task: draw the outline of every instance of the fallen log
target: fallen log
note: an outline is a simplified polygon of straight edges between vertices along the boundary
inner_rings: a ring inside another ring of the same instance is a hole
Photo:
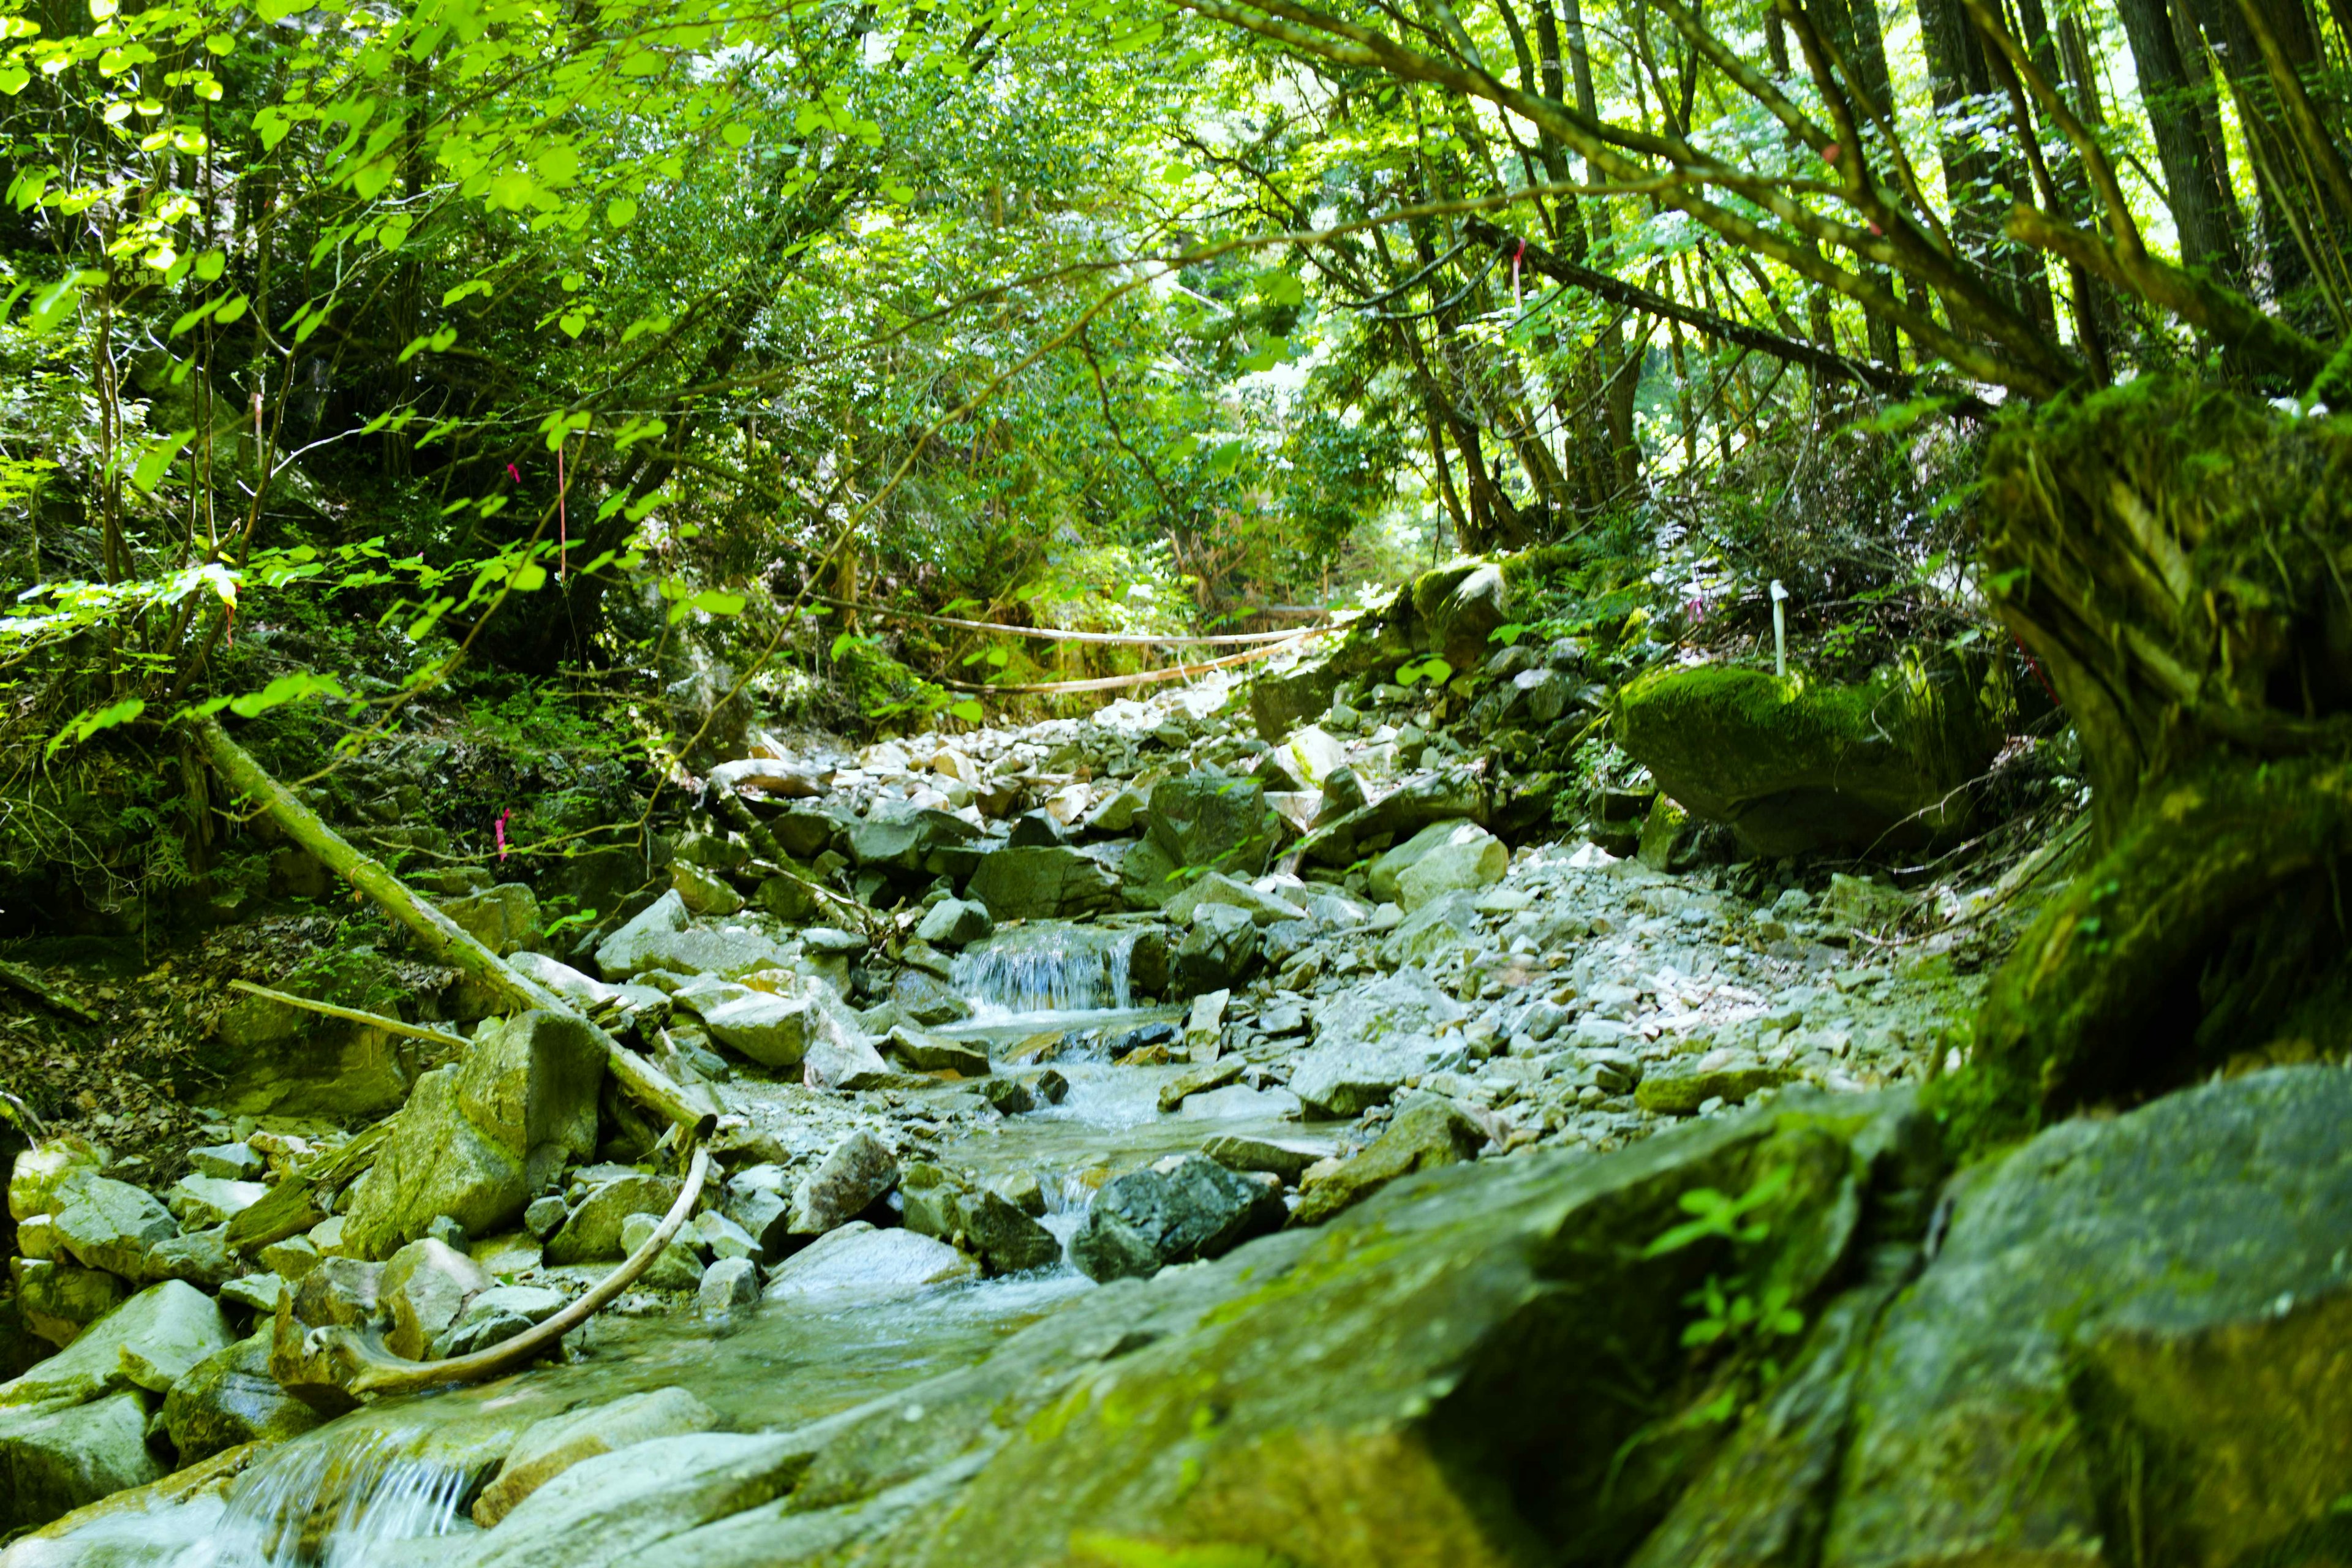
[[[194,731],[213,765],[234,792],[256,803],[300,846],[398,920],[433,957],[482,982],[520,1008],[557,1013],[576,1020],[590,1029],[604,1047],[608,1068],[625,1091],[700,1141],[716,1126],[718,1110],[706,1095],[692,1093],[622,1045],[559,994],[518,973],[439,910],[406,888],[389,868],[353,847],[228,736],[215,718],[198,721]]]
[[[61,990],[48,984],[19,965],[0,961],[0,981],[42,1003],[52,1009],[88,1023],[98,1023],[97,1016],[89,1008]]]
[[[394,1017],[307,998],[262,986],[241,979],[228,982],[229,988],[312,1013],[461,1050],[469,1043],[463,1037],[413,1024]]]

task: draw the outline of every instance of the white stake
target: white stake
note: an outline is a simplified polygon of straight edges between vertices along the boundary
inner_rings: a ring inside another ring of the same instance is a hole
[[[1790,596],[1781,581],[1775,579],[1770,584],[1769,591],[1772,605],[1775,648],[1776,677],[1786,677],[1785,602]]]

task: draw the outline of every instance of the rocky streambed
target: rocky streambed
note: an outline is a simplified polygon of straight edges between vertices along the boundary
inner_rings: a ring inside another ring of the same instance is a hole
[[[1955,1181],[1910,1086],[1947,1067],[1973,994],[1944,937],[1882,939],[1918,901],[1884,883],[1758,860],[1692,865],[1671,826],[1635,847],[1511,821],[1423,698],[1342,684],[1315,723],[1251,735],[1217,684],[1066,723],[845,750],[805,738],[712,769],[700,828],[667,847],[667,882],[573,943],[548,939],[527,889],[449,879],[437,890],[455,919],[718,1107],[717,1176],[691,1221],[629,1293],[541,1363],[487,1385],[362,1404],[315,1352],[319,1331],[356,1328],[413,1359],[492,1348],[556,1312],[647,1237],[678,1195],[683,1142],[615,1092],[585,1031],[553,1014],[492,1019],[461,984],[377,1000],[424,1032],[394,1037],[256,999],[226,1025],[252,1047],[186,1179],[152,1194],[89,1144],[56,1139],[18,1158],[9,1193],[26,1321],[58,1351],[0,1389],[0,1468],[18,1542],[0,1562],[1100,1563],[1922,1562],[2000,1552],[2109,1560],[2118,1509],[2210,1562],[2324,1524],[2351,1483],[2329,1341],[2352,1179],[2329,1131],[2347,1090],[2330,1069],[2265,1073],[2043,1139]],[[2305,1369],[2265,1426],[2240,1374],[2257,1363]],[[2151,1477],[2214,1468],[2229,1479],[2158,1494]],[[355,1089],[401,1108],[371,1127],[348,1110]],[[1963,915],[1996,892],[1948,887],[1929,898]]]

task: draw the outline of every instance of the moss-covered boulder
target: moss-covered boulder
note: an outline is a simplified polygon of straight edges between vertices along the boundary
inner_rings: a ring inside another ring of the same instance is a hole
[[[1617,699],[1616,734],[1624,750],[1650,771],[1661,790],[1697,819],[1727,824],[1756,853],[1780,856],[1827,847],[1911,847],[1967,827],[1972,816],[1971,783],[1984,773],[2002,740],[2000,707],[1980,674],[1956,661],[1911,659],[1859,686],[1845,686],[1716,664],[1658,671],[1629,684]]]

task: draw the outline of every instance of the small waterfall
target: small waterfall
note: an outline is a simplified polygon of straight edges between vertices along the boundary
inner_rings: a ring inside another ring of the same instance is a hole
[[[217,1528],[176,1556],[173,1568],[365,1568],[391,1544],[446,1535],[459,1525],[458,1509],[476,1477],[472,1471],[415,1456],[412,1445],[390,1434],[370,1433],[359,1443],[314,1442],[291,1444],[261,1462],[233,1485]]]
[[[953,970],[955,986],[984,1010],[992,1009],[1010,1015],[1061,1013],[1131,1007],[1129,968],[1135,940],[1133,933],[1111,933],[1065,927],[1038,927],[1020,931],[1018,941],[1000,941],[960,956]]]

